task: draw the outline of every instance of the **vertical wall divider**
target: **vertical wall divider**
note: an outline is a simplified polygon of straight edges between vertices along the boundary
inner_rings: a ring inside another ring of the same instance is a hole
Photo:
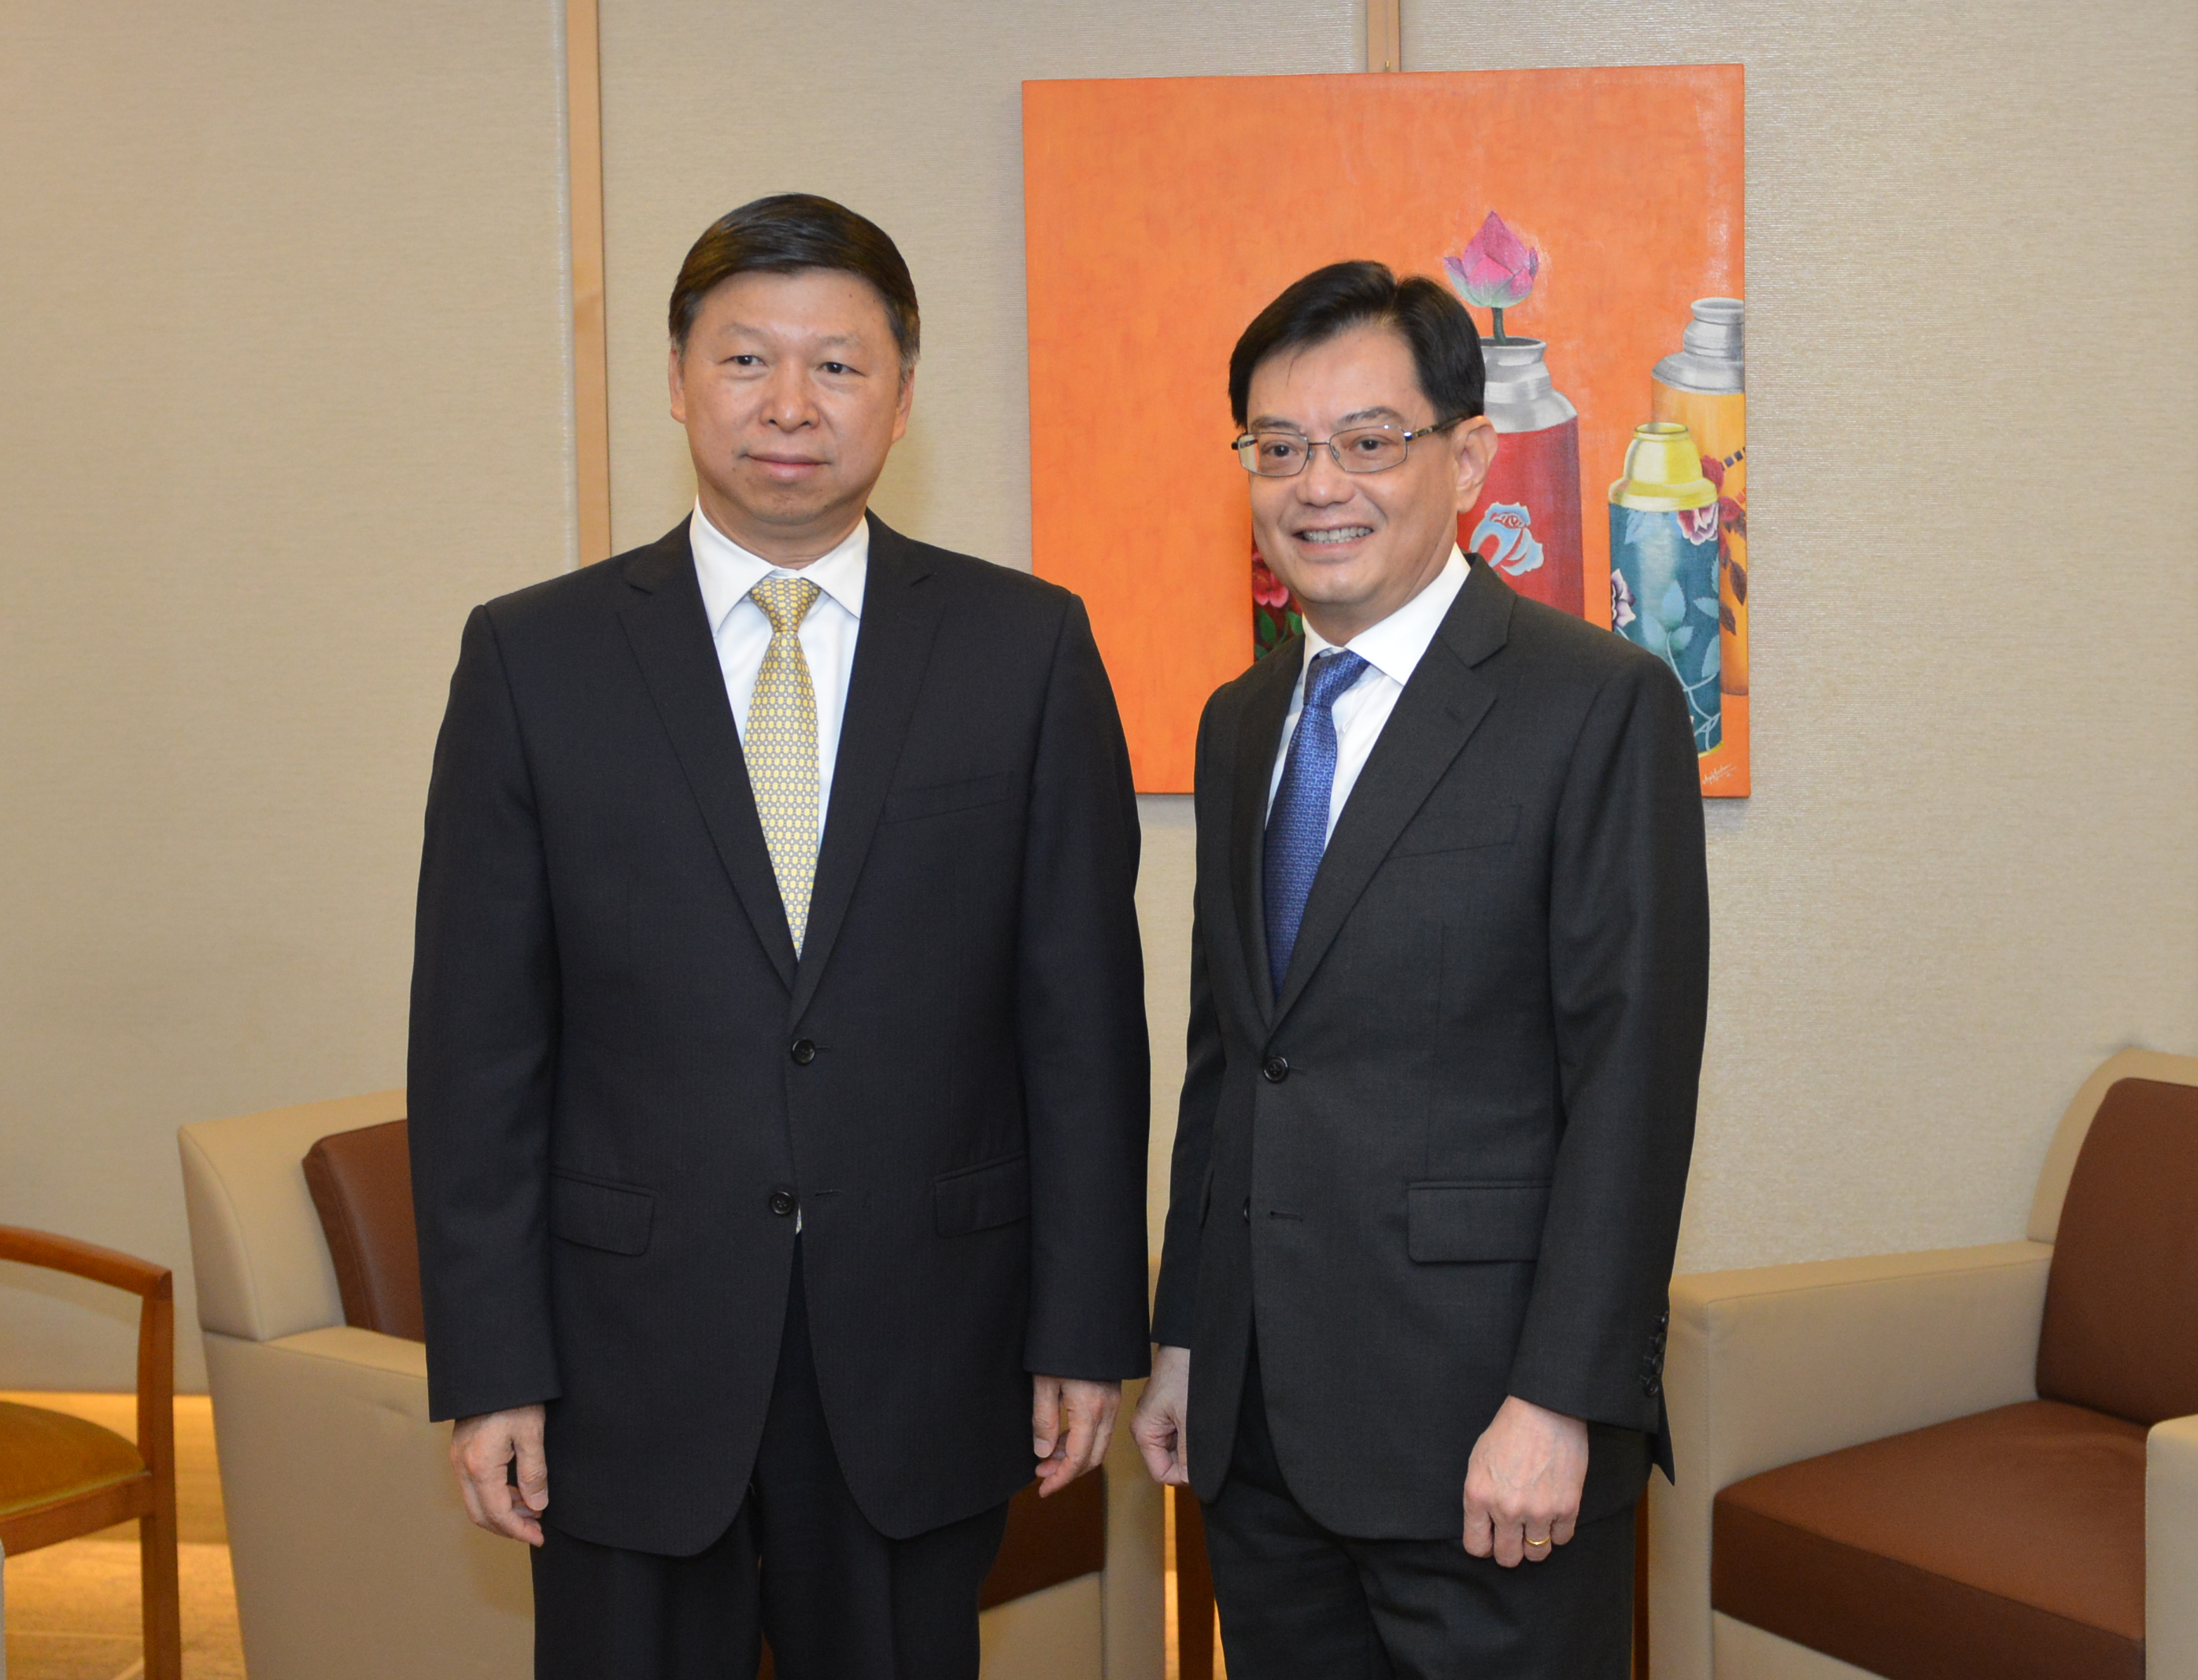
[[[1401,43],[1401,0],[1366,0],[1367,71],[1375,73],[1402,71],[1404,66]]]
[[[565,13],[575,463],[576,467],[578,562],[585,566],[607,557],[612,553],[608,380],[604,278],[605,262],[599,0],[566,0]]]

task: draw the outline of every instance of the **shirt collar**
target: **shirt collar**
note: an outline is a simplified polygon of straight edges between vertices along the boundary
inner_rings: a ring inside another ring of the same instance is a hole
[[[1425,588],[1389,616],[1352,637],[1348,649],[1401,686],[1407,683],[1462,587],[1468,574],[1467,564],[1455,544],[1445,566]],[[1305,621],[1305,667],[1309,668],[1313,657],[1334,646]]]
[[[707,619],[713,635],[722,631],[725,619],[759,581],[773,575],[803,577],[817,584],[821,590],[859,621],[865,591],[869,531],[867,516],[859,520],[849,535],[823,555],[799,571],[774,565],[733,542],[709,521],[698,500],[689,524],[690,543]]]

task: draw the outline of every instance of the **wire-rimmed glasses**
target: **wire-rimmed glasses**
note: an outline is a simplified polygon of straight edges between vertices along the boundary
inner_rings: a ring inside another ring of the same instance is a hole
[[[1254,475],[1278,478],[1294,477],[1305,470],[1317,448],[1327,448],[1340,469],[1352,474],[1381,472],[1399,465],[1406,459],[1413,439],[1449,430],[1466,417],[1460,416],[1408,431],[1387,424],[1346,428],[1325,439],[1311,439],[1294,431],[1273,430],[1242,433],[1231,445],[1245,469]]]

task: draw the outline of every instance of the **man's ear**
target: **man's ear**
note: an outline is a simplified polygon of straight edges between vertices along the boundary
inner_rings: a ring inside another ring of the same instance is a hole
[[[669,346],[667,375],[671,416],[675,421],[683,426],[685,421],[683,370],[683,348],[676,340]]]
[[[1461,422],[1452,439],[1457,472],[1457,510],[1461,513],[1469,510],[1476,500],[1498,452],[1500,440],[1492,421],[1485,416],[1472,416]]]
[[[911,413],[916,375],[915,367],[904,368],[898,397],[892,439],[896,444],[904,436]]]

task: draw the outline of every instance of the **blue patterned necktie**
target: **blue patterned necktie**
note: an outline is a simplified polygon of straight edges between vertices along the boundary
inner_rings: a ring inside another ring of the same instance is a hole
[[[1265,828],[1264,862],[1264,911],[1271,979],[1276,997],[1281,994],[1311,886],[1326,846],[1338,748],[1332,706],[1369,666],[1363,656],[1333,648],[1315,657],[1306,674],[1305,700]]]

